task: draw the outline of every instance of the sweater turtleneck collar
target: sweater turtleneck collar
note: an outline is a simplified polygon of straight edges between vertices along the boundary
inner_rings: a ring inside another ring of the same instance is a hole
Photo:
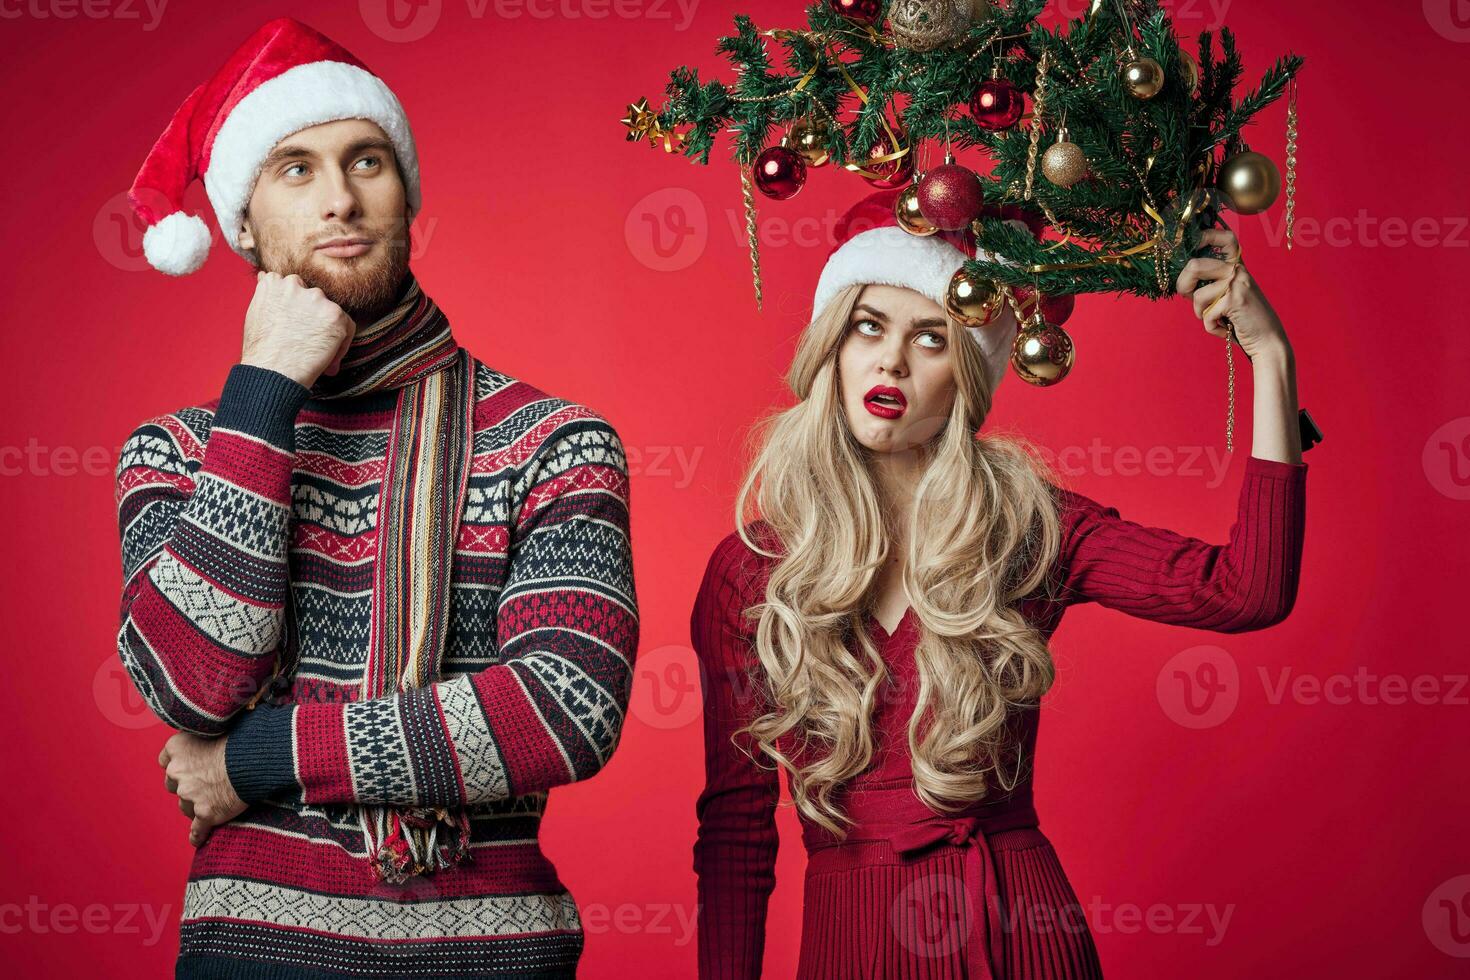
[[[369,325],[358,329],[336,375],[322,375],[311,389],[312,398],[340,399],[403,387],[451,366],[460,349],[446,316],[422,289],[412,271],[406,271],[397,299],[390,310]]]

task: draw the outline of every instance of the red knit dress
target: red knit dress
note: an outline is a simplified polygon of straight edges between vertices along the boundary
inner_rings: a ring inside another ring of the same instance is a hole
[[[876,760],[838,799],[857,824],[841,842],[802,817],[807,857],[798,980],[860,980],[864,978],[1090,978],[1102,976],[1097,953],[1080,905],[1032,806],[1031,781],[1039,711],[1017,712],[1012,727],[1031,763],[1007,797],[946,815],[930,810],[914,793],[905,731],[918,689],[914,656],[920,625],[910,609],[890,637],[870,615],[864,621],[889,668],[891,686],[875,711]],[[1225,544],[1212,544],[1165,529],[1143,526],[1080,494],[1058,488],[1063,542],[1054,573],[1059,587],[1020,604],[1021,613],[1049,639],[1067,606],[1090,601],[1148,620],[1228,633],[1262,629],[1286,617],[1295,599],[1303,541],[1306,466],[1248,457],[1236,521]],[[763,709],[751,623],[741,621],[740,610],[761,601],[771,560],[752,553],[733,532],[715,547],[690,618],[693,644],[701,662],[705,701],[706,785],[697,802],[699,829],[694,851],[699,893],[699,967],[701,980],[752,978],[761,975],[768,900],[776,879],[778,774],[754,763],[732,741],[735,732]],[[760,759],[747,735],[736,739]]]

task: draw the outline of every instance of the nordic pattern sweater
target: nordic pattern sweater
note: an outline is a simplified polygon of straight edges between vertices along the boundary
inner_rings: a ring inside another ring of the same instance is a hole
[[[584,941],[577,906],[537,843],[550,788],[591,776],[605,764],[618,743],[630,689],[638,623],[628,529],[628,480],[623,446],[605,419],[472,360],[476,402],[472,469],[454,563],[449,638],[438,683],[366,702],[355,699],[366,651],[378,500],[396,391],[325,400],[281,373],[237,363],[217,400],[148,420],[134,430],[122,449],[115,480],[124,577],[118,652],[135,686],[165,724],[204,736],[225,735],[228,776],[249,809],[214,831],[194,855],[183,902],[177,976],[301,980],[334,977],[572,977]],[[373,878],[351,805],[471,806],[471,861],[394,886]],[[275,696],[244,708],[272,672],[288,599],[296,604],[299,657]]]

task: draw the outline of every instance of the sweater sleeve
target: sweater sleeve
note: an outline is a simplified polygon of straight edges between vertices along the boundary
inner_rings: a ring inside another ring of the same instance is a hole
[[[288,583],[288,547],[295,418],[310,394],[306,387],[278,372],[238,363],[229,372],[203,448],[178,414],[154,418],[137,427],[122,446],[114,480],[122,552],[123,584],[117,650],[129,676],[152,711],[169,726],[203,736],[217,735],[271,674],[281,634]]]
[[[1306,463],[1292,464],[1250,456],[1247,460],[1236,519],[1226,544],[1213,544],[1166,529],[1144,526],[1121,517],[1116,508],[1105,506],[1072,491],[1063,491],[1062,601],[1066,605],[1090,601],[1148,620],[1226,633],[1261,629],[1280,622],[1291,612],[1297,592],[1304,535]]]
[[[606,763],[618,744],[629,696],[639,629],[629,532],[627,465],[621,441],[610,425],[587,409],[577,408],[564,417],[514,478],[508,574],[499,598],[495,625],[501,661],[479,671],[376,699],[344,703],[259,704],[241,718],[226,742],[226,771],[239,796],[248,803],[291,789],[307,804],[359,803],[398,806],[474,805],[542,791],[592,776]]]
[[[691,616],[691,640],[700,664],[703,695],[706,784],[696,803],[698,826],[694,857],[698,896],[698,959],[700,980],[736,980],[761,976],[768,902],[775,885],[775,868],[779,839],[774,815],[779,798],[778,771],[752,761],[759,757],[749,736],[735,736],[736,731],[755,716],[758,693],[751,676],[754,659],[751,628],[740,618],[749,584],[742,566],[750,550],[733,534],[718,545],[707,566]]]

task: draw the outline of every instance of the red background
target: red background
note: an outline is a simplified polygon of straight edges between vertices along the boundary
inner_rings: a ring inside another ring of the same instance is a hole
[[[1466,656],[1447,614],[1464,590],[1470,427],[1462,306],[1467,247],[1463,104],[1470,29],[1456,0],[1329,6],[1234,0],[1223,20],[1239,33],[1250,83],[1285,50],[1303,54],[1298,248],[1280,247],[1284,199],[1265,217],[1235,219],[1247,261],[1281,316],[1297,352],[1301,396],[1327,434],[1312,452],[1303,582],[1294,615],[1269,632],[1227,637],[1150,624],[1097,608],[1074,609],[1054,639],[1060,677],[1044,717],[1037,802],[1114,976],[1460,976],[1470,964],[1470,846],[1465,831]],[[693,802],[703,782],[697,684],[687,630],[688,610],[711,547],[728,530],[747,424],[784,398],[781,381],[837,216],[865,186],[853,175],[821,169],[794,201],[763,205],[766,312],[756,313],[740,223],[738,180],[723,140],[709,168],[624,142],[618,116],[639,95],[658,103],[668,69],[681,62],[721,70],[712,48],[739,9],[767,28],[801,23],[797,2],[698,2],[687,16],[672,0],[543,0],[541,7],[446,0],[419,8],[433,29],[407,42],[384,30],[383,2],[296,4],[290,11],[349,47],[390,82],[410,114],[423,161],[424,201],[413,268],[481,360],[606,413],[632,453],[634,533],[643,635],[635,701],[618,755],[597,779],[555,792],[544,841],[587,918],[586,977],[693,975]],[[111,479],[118,445],[142,418],[214,397],[238,351],[250,269],[218,241],[202,272],[176,281],[146,269],[123,194],[173,109],[250,31],[285,5],[174,0],[156,21],[141,3],[4,0],[0,42],[7,107],[6,226],[0,239],[6,376],[0,424],[9,559],[0,573],[8,647],[0,783],[5,789],[0,925],[9,970],[34,977],[170,975],[189,851],[185,821],[163,790],[154,757],[168,734],[131,695],[112,648],[121,578]],[[1007,379],[991,422],[1070,454],[1072,485],[1137,520],[1223,541],[1234,516],[1243,458],[1224,471],[1225,363],[1221,344],[1203,332],[1185,304],[1092,298],[1067,326],[1080,348],[1074,376],[1050,391]],[[1204,729],[1174,723],[1173,669],[1220,653],[1238,669],[1234,710]],[[789,810],[766,954],[769,976],[790,976],[797,951],[802,853]],[[1284,104],[1274,105],[1248,133],[1256,148],[1283,162]],[[1221,21],[1203,0],[1167,4],[1186,35]],[[1249,453],[1251,384],[1238,357],[1237,458]],[[1275,695],[1283,669],[1346,696]],[[1392,673],[1440,692],[1393,705]],[[1196,908],[1231,915],[1222,936]],[[208,208],[197,184],[189,208]]]

